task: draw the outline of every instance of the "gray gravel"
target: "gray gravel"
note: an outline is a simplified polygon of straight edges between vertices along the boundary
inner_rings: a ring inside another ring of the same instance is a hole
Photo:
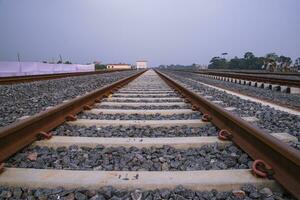
[[[25,149],[15,155],[6,161],[5,165],[8,167],[33,168],[43,169],[47,168],[56,169],[87,170],[124,171],[145,171],[170,171],[204,170],[231,169],[247,169],[251,167],[252,161],[247,154],[234,145],[232,144],[224,146],[216,144],[203,146],[199,148],[190,148],[185,150],[172,148],[174,147],[166,146],[159,148],[144,148],[140,149],[133,147],[130,148],[118,147],[105,148],[100,145],[95,148],[71,146],[68,148],[64,147],[60,147],[56,149],[45,147],[32,146]],[[29,160],[28,156],[33,153],[37,153],[37,160]]]
[[[136,91],[137,90],[133,91],[121,91],[123,90],[117,91],[117,93],[128,94],[134,94],[138,93],[139,94],[150,94],[148,93],[155,94],[166,94],[171,93],[171,94],[175,92],[173,91],[163,91],[155,90],[155,91],[144,89],[146,90],[142,90]]]
[[[156,98],[149,100],[151,99],[116,99],[112,98],[109,100],[106,99],[102,101],[105,102],[140,102],[138,103],[144,102],[142,103],[147,102],[182,102],[185,100],[181,99],[164,99]]]
[[[65,100],[74,98],[79,95],[82,95],[89,91],[93,90],[121,79],[133,74],[137,71],[125,71],[123,72],[116,72],[104,74],[82,76],[65,78],[27,83],[11,85],[0,85],[0,128],[14,122],[19,118],[23,116],[35,114],[43,110],[47,107],[56,105]]]
[[[163,110],[168,109],[187,109],[191,108],[191,106],[190,104],[182,105],[167,105],[169,106],[163,105],[164,106],[158,105],[154,105],[136,106],[126,106],[108,105],[102,105],[98,104],[96,107],[96,108],[109,109],[135,109],[139,110],[144,109],[146,110],[151,109],[151,110],[155,109],[155,110],[159,109]]]
[[[195,191],[179,186],[174,189],[167,189],[145,190],[135,189],[133,190],[117,189],[110,186],[100,188],[97,190],[78,189],[68,190],[63,188],[47,189],[40,188],[32,189],[16,187],[6,187],[0,186],[0,199],[14,200],[18,199],[23,200],[55,200],[59,199],[64,200],[140,200],[157,200],[161,199],[176,200],[225,200],[239,200],[243,199],[248,200],[295,200],[290,195],[274,192],[268,188],[257,188],[252,185],[244,185],[240,190],[236,191],[218,192],[217,190],[205,191]],[[237,193],[243,194],[241,198],[237,197]]]
[[[130,98],[133,97],[139,98],[140,97],[158,98],[160,98],[163,96],[152,94],[154,95],[150,94],[146,94],[148,95],[142,94],[129,94],[125,96]],[[169,93],[164,96],[162,97],[179,97],[179,95],[175,93]],[[120,94],[113,94],[113,97],[125,97],[124,95]]]
[[[288,113],[276,110],[268,106],[264,106],[258,103],[253,102],[241,99],[238,97],[222,92],[216,90],[188,80],[184,77],[188,75],[181,73],[179,77],[176,72],[172,71],[164,71],[169,75],[176,79],[181,81],[191,86],[195,89],[196,93],[201,93],[204,95],[208,95],[213,96],[213,100],[219,100],[224,102],[222,107],[235,107],[238,109],[232,112],[240,116],[253,116],[258,118],[260,122],[255,122],[259,127],[264,129],[268,132],[286,132],[295,136],[300,140],[300,116],[293,115]],[[190,76],[190,73],[188,78],[192,78],[195,76]]]
[[[108,114],[98,113],[100,114],[83,113],[79,114],[78,117],[80,119],[91,119],[110,120],[182,120],[195,119],[199,119],[200,121],[202,114],[199,112],[195,113],[187,114],[174,114],[170,115],[152,114],[147,115],[145,114]]]
[[[226,88],[238,92],[242,92],[255,97],[277,103],[285,105],[290,107],[294,107],[298,109],[300,109],[300,94],[287,94],[282,92],[274,91],[266,89],[258,88],[250,86],[233,83],[230,82],[217,80],[209,78],[200,77],[199,75],[191,73],[182,72],[178,72],[175,74],[180,74],[180,76],[185,77],[191,78],[195,80],[198,80],[205,83]]]
[[[115,127],[111,126],[107,127],[98,127],[94,126],[90,127],[76,126],[65,124],[61,126],[52,131],[53,135],[64,136],[70,136],[93,137],[171,137],[204,136],[216,136],[218,132],[216,126],[210,125],[199,127],[177,126],[168,128],[166,127],[155,127],[155,128],[147,126],[148,127],[137,127],[133,126],[129,127],[122,127],[124,126]]]

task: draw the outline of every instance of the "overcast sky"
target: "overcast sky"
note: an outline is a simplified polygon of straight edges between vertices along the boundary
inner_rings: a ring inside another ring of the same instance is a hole
[[[147,59],[152,66],[163,64],[189,64],[193,63],[208,64],[211,57],[219,55],[223,52],[228,52],[228,57],[241,56],[247,51],[252,51],[256,55],[264,55],[270,52],[274,52],[292,57],[293,60],[300,55],[300,0],[0,0],[0,60],[16,60],[18,51],[21,56],[21,60],[36,61],[57,59],[60,53],[64,60],[81,63],[100,61],[104,63],[134,63],[136,59]]]

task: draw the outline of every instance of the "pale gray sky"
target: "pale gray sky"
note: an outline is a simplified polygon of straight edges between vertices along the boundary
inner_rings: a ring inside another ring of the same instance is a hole
[[[258,55],[264,55],[270,52],[287,55],[293,58],[300,57],[300,0],[295,0],[0,0],[0,60],[16,60],[16,53],[20,52],[22,60],[35,61],[49,60],[53,57],[58,61],[58,54],[62,55],[64,60],[68,59],[74,62],[84,63],[99,60],[105,63],[123,62],[134,63],[136,59],[148,59],[152,66],[163,64],[189,64],[194,63],[207,64],[211,57],[219,55],[223,52],[229,52],[228,57],[241,56],[247,51],[251,51]]]

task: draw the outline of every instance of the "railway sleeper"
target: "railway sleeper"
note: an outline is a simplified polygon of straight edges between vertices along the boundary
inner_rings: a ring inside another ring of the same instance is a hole
[[[217,136],[213,136],[187,137],[165,137],[149,138],[145,137],[141,138],[117,137],[84,137],[56,136],[52,136],[52,139],[36,141],[33,145],[38,146],[45,146],[54,148],[63,147],[63,146],[68,147],[76,144],[79,148],[84,146],[93,148],[98,145],[102,145],[105,147],[114,147],[123,146],[128,148],[131,147],[143,148],[158,147],[162,147],[166,145],[176,148],[185,149],[192,148],[201,147],[205,145],[211,145],[217,143],[220,145],[226,145],[232,142],[226,141],[220,140]],[[297,142],[298,138],[287,133],[271,133],[271,135],[284,142]]]

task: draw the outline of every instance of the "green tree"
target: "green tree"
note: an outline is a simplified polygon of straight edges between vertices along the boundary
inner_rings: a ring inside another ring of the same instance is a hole
[[[276,53],[269,53],[267,54],[266,54],[265,58],[270,61],[278,61],[279,57]]]
[[[288,64],[289,66],[292,62],[292,59],[289,57],[288,57],[281,55],[278,59],[279,62]]]
[[[99,63],[95,63],[95,70],[101,70],[106,69],[106,65],[104,65]]]
[[[210,60],[210,64],[208,66],[209,69],[226,69],[228,66],[228,64],[225,58],[215,57],[214,57]]]
[[[300,57],[296,59],[294,64],[296,69],[299,70],[300,70]]]
[[[249,60],[256,58],[255,57],[253,53],[251,52],[246,52],[244,55],[244,59]]]

